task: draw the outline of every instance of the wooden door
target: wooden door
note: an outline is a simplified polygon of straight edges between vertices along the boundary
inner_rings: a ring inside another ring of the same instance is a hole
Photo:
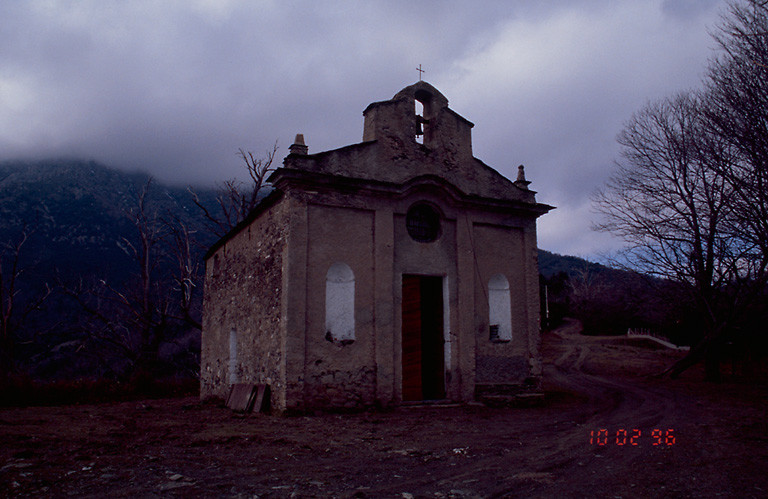
[[[402,290],[402,374],[403,400],[420,400],[441,399],[445,397],[444,376],[442,276],[426,276],[404,275]]]

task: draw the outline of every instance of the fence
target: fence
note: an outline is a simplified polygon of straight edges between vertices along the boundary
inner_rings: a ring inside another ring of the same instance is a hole
[[[658,333],[654,333],[650,328],[628,328],[627,333],[627,337],[644,337],[653,339],[667,347],[682,350],[686,350],[690,347],[676,345],[667,337]]]

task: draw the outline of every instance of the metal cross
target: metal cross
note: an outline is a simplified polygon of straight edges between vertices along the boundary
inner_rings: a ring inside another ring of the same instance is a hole
[[[422,79],[422,73],[423,73],[426,71],[421,69],[421,63],[417,69],[418,72],[419,70],[419,81],[423,80]]]

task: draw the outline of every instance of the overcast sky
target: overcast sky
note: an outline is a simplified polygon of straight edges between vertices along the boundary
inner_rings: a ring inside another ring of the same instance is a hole
[[[590,194],[607,179],[619,151],[614,139],[628,118],[645,103],[698,85],[714,46],[710,36],[726,6],[724,0],[541,0],[477,1],[131,0],[29,1],[0,0],[0,159],[59,157],[93,159],[118,168],[147,170],[162,181],[205,186],[243,173],[236,151],[241,147],[262,155],[277,140],[280,158],[286,155],[296,133],[304,133],[311,154],[362,141],[363,110],[371,102],[390,99],[400,89],[418,80],[417,65],[425,68],[424,78],[447,96],[451,108],[474,123],[474,155],[514,180],[518,164],[524,164],[538,200],[558,208],[539,220],[539,247],[556,252],[594,258],[616,247],[616,241],[591,231]]]

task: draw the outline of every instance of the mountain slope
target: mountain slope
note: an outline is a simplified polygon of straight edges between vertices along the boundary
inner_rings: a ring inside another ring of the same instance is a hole
[[[115,280],[125,279],[131,261],[124,241],[134,241],[137,232],[127,214],[137,209],[139,196],[149,179],[149,175],[138,173],[130,174],[111,169],[94,162],[49,160],[38,162],[0,162],[0,238],[10,242],[17,240],[24,226],[31,235],[24,248],[24,262],[33,263],[40,272],[48,273],[55,269],[68,275],[100,275]],[[149,210],[167,218],[171,213],[200,232],[202,226],[201,215],[187,189],[152,183],[148,197]],[[212,191],[200,192],[202,198],[210,200],[215,196]],[[212,238],[206,237],[202,243],[209,243]]]

